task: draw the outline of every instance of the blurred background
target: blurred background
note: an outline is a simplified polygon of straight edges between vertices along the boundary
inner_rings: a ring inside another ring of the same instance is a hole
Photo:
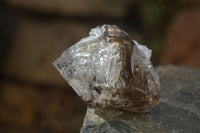
[[[53,66],[52,63],[64,50],[78,41],[82,38],[88,36],[90,29],[103,24],[115,24],[127,32],[133,39],[137,40],[140,44],[144,44],[153,50],[153,54],[152,61],[155,66],[168,64],[183,65],[190,67],[196,68],[200,67],[200,0],[173,0],[173,2],[168,0],[155,0],[153,1],[147,0],[140,1],[132,0],[55,0],[1,0],[0,3],[0,133],[78,133],[82,125],[84,116],[86,110],[86,106],[74,92]]]

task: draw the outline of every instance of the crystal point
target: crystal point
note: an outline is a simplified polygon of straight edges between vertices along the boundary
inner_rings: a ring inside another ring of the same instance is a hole
[[[139,45],[136,41],[132,41],[129,35],[125,32],[115,25],[102,25],[104,26],[99,26],[91,30],[88,37],[84,38],[69,48],[65,50],[61,56],[53,63],[57,69],[79,96],[86,102],[89,107],[97,109],[103,109],[108,108],[119,109],[134,112],[144,112],[148,111],[155,105],[159,102],[160,94],[160,88],[159,79],[157,73],[153,69],[152,63],[150,61],[151,55],[151,51],[147,47],[143,45]]]

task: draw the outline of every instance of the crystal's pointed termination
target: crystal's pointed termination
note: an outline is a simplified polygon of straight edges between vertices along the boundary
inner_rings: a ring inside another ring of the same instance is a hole
[[[88,37],[84,38],[63,52],[63,54],[53,63],[57,69],[79,96],[86,102],[89,107],[97,109],[103,109],[108,108],[119,109],[134,112],[144,112],[148,111],[155,105],[159,102],[160,94],[160,88],[159,79],[150,61],[151,51],[146,46],[140,45],[135,41],[131,40],[128,34],[115,25],[102,25],[104,26],[99,26],[91,30]]]

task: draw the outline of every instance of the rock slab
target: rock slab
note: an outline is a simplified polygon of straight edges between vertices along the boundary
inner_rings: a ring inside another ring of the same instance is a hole
[[[81,133],[190,133],[188,132],[196,133],[200,133],[200,69],[192,69],[181,66],[167,66],[163,67],[157,67],[157,71],[160,77],[162,88],[162,95],[160,103],[149,112],[144,114],[134,114],[126,112],[116,111],[112,111],[104,112],[106,115],[99,114],[97,110],[92,109],[88,108],[81,131]]]

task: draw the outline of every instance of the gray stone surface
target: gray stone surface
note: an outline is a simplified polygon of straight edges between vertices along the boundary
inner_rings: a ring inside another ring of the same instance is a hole
[[[81,133],[199,133],[200,131],[200,69],[192,69],[181,66],[166,66],[162,67],[159,67],[156,69],[160,77],[161,84],[162,88],[162,94],[161,98],[160,103],[149,112],[144,114],[135,114],[126,112],[116,111],[112,111],[104,112],[104,117],[102,114],[96,115],[100,112],[88,108],[81,131]]]

